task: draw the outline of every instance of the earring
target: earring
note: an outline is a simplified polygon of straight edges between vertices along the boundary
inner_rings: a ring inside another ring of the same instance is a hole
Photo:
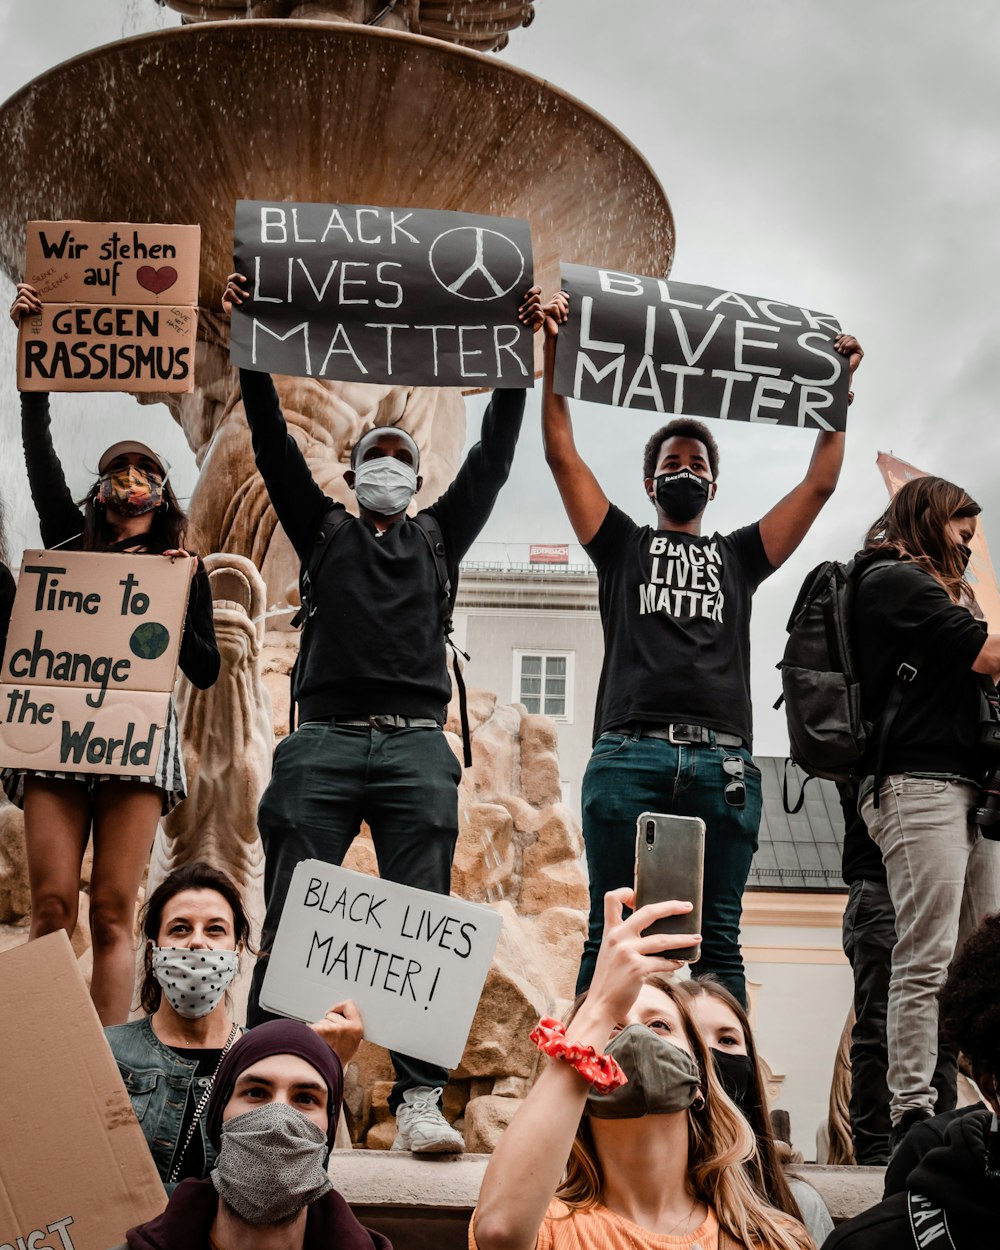
[[[699,1113],[705,1109],[706,1103],[705,1097],[699,1089],[692,1104],[692,1110],[697,1113]]]

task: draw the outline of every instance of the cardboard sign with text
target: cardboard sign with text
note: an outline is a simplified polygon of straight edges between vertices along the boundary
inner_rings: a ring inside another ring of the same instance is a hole
[[[200,227],[148,224],[29,221],[23,280],[36,289],[43,303],[42,314],[21,318],[18,343],[18,387],[30,391],[64,391],[189,392],[193,390],[200,253]]]
[[[194,560],[142,555],[67,552],[56,549],[25,551],[0,675],[0,762],[3,766],[140,776],[154,773],[174,682]]]
[[[398,884],[308,859],[296,866],[267,967],[259,1002],[269,1011],[307,1021],[321,1018],[333,1003],[351,997],[361,1010],[367,1040],[412,1057],[454,1068],[461,1057],[503,923],[499,914],[484,906]]]
[[[466,388],[532,387],[534,373],[532,331],[517,320],[518,307],[534,280],[530,229],[527,221],[448,211],[240,200],[236,206],[234,266],[249,282],[250,298],[232,311],[231,364],[265,372],[383,384],[453,386]]]
[[[115,1061],[108,1046],[68,938],[60,931],[0,954],[0,1106],[0,1246],[22,1250],[104,1250],[123,1241],[127,1229],[156,1217],[166,1205],[165,1192]]]
[[[833,317],[796,306],[707,287],[563,263],[561,284],[570,297],[570,315],[556,342],[555,392],[576,399],[671,414],[844,431],[846,427],[850,363],[832,347],[841,327]]]

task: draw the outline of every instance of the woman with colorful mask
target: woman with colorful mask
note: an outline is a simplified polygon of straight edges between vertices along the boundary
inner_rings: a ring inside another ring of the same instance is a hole
[[[159,1173],[170,1193],[179,1180],[204,1177],[214,1165],[217,1152],[208,1133],[205,1112],[221,1062],[243,1032],[234,1019],[228,989],[238,973],[242,954],[250,951],[250,923],[239,890],[228,875],[206,863],[194,862],[173,871],[148,897],[139,920],[145,944],[139,999],[144,1017],[105,1031]],[[323,1019],[310,1026],[337,1055],[343,1065],[352,1058],[364,1034],[358,1007],[348,1001],[332,1006]]]
[[[206,1112],[207,1136],[217,1156],[208,1180],[187,1179],[177,1186],[162,1216],[128,1231],[122,1250],[253,1250],[257,1246],[278,1250],[392,1250],[387,1238],[360,1225],[326,1172],[342,1101],[343,1081],[341,1061],[306,1025],[291,1021],[273,1021],[254,1028],[233,1045],[220,1064]]]
[[[663,972],[677,965],[651,958],[701,941],[699,935],[643,935],[653,920],[690,911],[689,903],[669,902],[647,905],[623,920],[623,908],[634,904],[632,890],[620,889],[606,894],[604,932],[591,986],[578,1001],[565,1027],[543,1019],[531,1037],[554,1060],[546,1066],[496,1148],[486,1172],[470,1232],[470,1250],[695,1250],[812,1250],[813,1242],[802,1226],[761,1199],[747,1169],[756,1165],[756,1145],[751,1129],[720,1086],[707,1049],[678,990]]]
[[[3,769],[2,782],[10,800],[23,808],[31,901],[31,939],[62,929],[72,935],[78,914],[80,869],[91,830],[95,841],[88,907],[93,950],[91,995],[103,1025],[118,1024],[127,1018],[134,977],[133,923],[136,894],[148,859],[159,818],[184,798],[186,788],[176,715],[171,703],[159,758],[151,775],[139,777],[16,769]],[[196,560],[179,655],[179,667],[196,688],[207,688],[215,682],[221,665],[213,625],[211,589],[201,561],[183,548],[186,519],[168,481],[168,465],[146,444],[129,440],[110,447],[100,458],[97,478],[80,507],[74,502],[51,438],[47,393],[21,393],[22,433],[29,483],[45,546],[94,552],[127,552]],[[10,314],[15,323],[41,308],[36,291],[21,283]]]
[[[748,1017],[740,1004],[722,983],[710,976],[679,983],[678,988],[685,998],[694,1021],[709,1049],[716,1073],[725,1091],[743,1114],[753,1131],[757,1142],[758,1156],[750,1170],[757,1192],[772,1206],[803,1222],[818,1246],[833,1230],[833,1223],[823,1200],[813,1187],[799,1177],[785,1175],[768,1113],[764,1074],[758,1056]]]

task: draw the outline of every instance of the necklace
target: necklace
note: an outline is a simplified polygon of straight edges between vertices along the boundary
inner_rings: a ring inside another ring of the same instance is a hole
[[[210,1097],[214,1083],[223,1059],[239,1034],[239,1026],[234,1022],[228,1038],[220,1054],[218,1062],[197,1104],[184,1142],[171,1169],[168,1183],[175,1183],[185,1156]]]

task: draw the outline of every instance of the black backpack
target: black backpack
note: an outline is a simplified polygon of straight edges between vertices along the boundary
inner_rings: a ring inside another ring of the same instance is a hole
[[[875,804],[877,808],[884,750],[892,725],[909,683],[917,676],[921,658],[911,655],[900,665],[880,720],[874,725],[863,716],[860,677],[852,639],[853,599],[859,584],[873,570],[894,562],[886,559],[870,559],[859,565],[829,561],[815,568],[804,580],[787,623],[788,640],[779,667],[783,691],[774,708],[784,703],[790,744],[790,759],[808,775],[794,809],[789,806],[787,768],[784,787],[784,809],[793,815],[801,809],[808,779],[819,777],[842,783],[860,781],[862,760],[875,743]]]
[[[455,682],[458,692],[463,745],[463,761],[466,768],[472,765],[471,743],[465,682],[458,660],[460,654],[467,662],[470,658],[453,640],[453,614],[457,591],[457,578],[452,582],[448,571],[447,554],[440,525],[433,514],[422,512],[411,518],[426,541],[434,562],[440,593],[439,605],[445,642],[452,650]],[[302,563],[299,576],[300,606],[291,622],[294,628],[302,627],[304,635],[317,610],[312,593],[320,567],[334,537],[344,524],[355,518],[340,506],[330,508],[321,520],[308,561]],[[289,732],[295,729],[298,655],[290,674],[291,694],[289,717]]]

